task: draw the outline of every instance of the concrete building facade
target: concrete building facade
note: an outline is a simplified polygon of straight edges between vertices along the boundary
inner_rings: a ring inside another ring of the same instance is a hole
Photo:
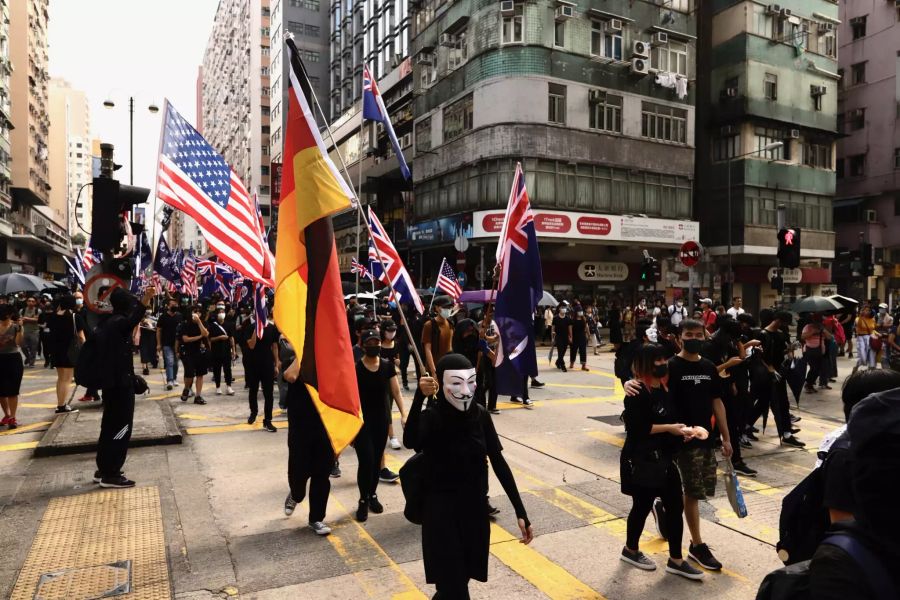
[[[837,195],[834,212],[838,258],[835,267],[835,280],[841,291],[859,298],[877,298],[898,305],[900,292],[900,5],[874,0],[857,0],[840,4],[840,71],[842,75],[838,107],[838,129],[843,136],[837,144]],[[875,267],[874,277],[866,277],[862,271],[859,253],[864,244],[871,245]]]
[[[776,260],[778,206],[785,206],[786,225],[801,228],[802,268],[785,274],[784,302],[797,296],[832,290],[830,268],[834,253],[833,199],[835,190],[835,142],[837,134],[838,67],[837,63],[838,5],[828,0],[785,0],[776,5],[758,1],[716,0],[701,5],[698,14],[699,38],[697,111],[703,118],[697,123],[697,173],[696,214],[701,216],[701,238],[710,256],[717,260],[712,291],[716,297],[726,296],[728,240],[730,234],[735,281],[732,294],[742,296],[746,307],[753,313],[780,300],[769,284]],[[766,151],[764,147],[780,142],[783,146]]]
[[[92,181],[92,140],[90,130],[90,114],[88,100],[84,92],[72,88],[66,80],[52,77],[49,86],[50,128],[49,137],[50,200],[49,207],[53,212],[54,220],[65,223],[71,239],[80,241],[79,246],[84,247],[88,241],[86,231],[90,231],[92,196],[90,188],[85,188],[79,197],[79,189]]]
[[[663,280],[656,288],[669,299],[685,292],[688,274],[680,272],[674,257],[682,242],[698,238],[698,223],[691,221],[694,172],[694,132],[695,26],[690,1],[658,4],[620,0],[579,4],[562,0],[490,2],[486,0],[424,1],[413,10],[411,24],[415,127],[413,132],[415,200],[408,215],[410,247],[418,256],[423,284],[431,284],[444,257],[475,286],[489,286],[493,254],[517,161],[522,163],[541,248],[546,288],[594,297],[601,306],[614,302],[630,304],[638,297],[654,293],[639,281],[643,249],[663,262]]]
[[[8,236],[12,234],[12,225],[10,220],[12,204],[10,192],[11,174],[11,131],[14,127],[12,121],[10,79],[13,67],[10,57],[9,20],[9,6],[5,2],[0,5],[0,235]]]

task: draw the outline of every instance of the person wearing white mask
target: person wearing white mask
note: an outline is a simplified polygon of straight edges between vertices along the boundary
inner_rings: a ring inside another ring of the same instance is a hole
[[[452,314],[452,302],[448,296],[440,296],[434,299],[434,315],[423,324],[421,341],[424,352],[424,359],[429,373],[434,373],[436,363],[446,354],[450,352],[452,344],[453,330],[449,320]]]
[[[668,310],[670,317],[671,323],[674,327],[678,327],[683,320],[687,317],[687,309],[684,305],[682,298],[676,299],[674,304],[669,307]]]
[[[230,395],[236,394],[231,386],[233,380],[231,368],[232,360],[235,355],[234,334],[231,324],[226,321],[226,309],[224,303],[219,303],[207,324],[207,329],[209,333],[209,341],[211,345],[211,363],[217,395],[223,395],[222,376],[224,371],[225,394]]]

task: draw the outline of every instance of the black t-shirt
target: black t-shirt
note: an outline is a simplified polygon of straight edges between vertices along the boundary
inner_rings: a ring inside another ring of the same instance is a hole
[[[272,351],[272,345],[277,343],[280,335],[276,327],[272,323],[267,323],[264,329],[262,338],[258,339],[254,348],[248,352],[257,365],[263,365],[274,369],[275,361]],[[251,328],[255,329],[255,324],[251,324]],[[251,336],[253,330],[251,329]]]
[[[579,319],[577,318],[571,320],[572,329],[573,333],[573,340],[584,340],[587,334],[586,331],[586,325],[587,323],[583,317]]]
[[[552,322],[553,331],[559,341],[568,340],[569,332],[569,328],[573,321],[567,317],[555,316]]]
[[[654,424],[667,424],[677,422],[677,413],[670,393],[661,387],[650,390],[646,386],[642,386],[641,392],[636,396],[626,396],[624,401],[625,407],[623,417],[626,427],[626,439],[623,451],[627,457],[639,453],[658,450],[673,456],[683,444],[681,437],[666,433],[652,434],[651,429]]]
[[[173,314],[166,312],[159,316],[157,323],[157,327],[160,333],[161,346],[165,346],[174,347],[179,326],[183,321],[183,316],[177,312]]]
[[[218,337],[222,335],[226,335],[230,338],[234,337],[234,333],[231,325],[227,320],[220,324],[217,319],[213,318],[208,321],[206,325],[210,338]],[[231,343],[229,339],[216,341],[211,343],[212,352],[217,356],[230,356]]]
[[[394,360],[399,356],[399,347],[395,340],[395,345],[391,348],[381,347],[380,354],[381,358],[387,360],[393,364]]]
[[[68,312],[64,312],[62,315],[55,313],[49,316],[47,321],[52,342],[56,348],[64,350],[68,348],[75,337],[75,331],[83,331],[87,335],[85,323],[81,315]]]
[[[201,338],[191,342],[186,342],[184,337],[195,337],[201,335],[200,326],[192,320],[180,323],[177,335],[179,342],[179,351],[182,356],[195,356],[200,354],[203,343],[203,339]]]
[[[711,447],[714,439],[712,426],[713,408],[713,400],[721,397],[721,381],[714,363],[702,357],[697,361],[690,361],[675,355],[668,362],[669,372],[668,387],[676,409],[679,420],[687,426],[700,426],[710,431],[710,436],[705,440],[692,440],[684,445],[687,447]]]
[[[849,449],[832,447],[828,453],[827,459],[822,466],[824,470],[824,494],[823,503],[824,507],[847,512],[853,514],[856,506],[852,485],[852,469],[851,454]]]
[[[370,371],[360,359],[356,364],[357,379],[361,406],[364,420],[383,419],[387,418],[385,399],[388,395],[390,390],[390,379],[396,376],[396,370],[393,363],[381,358],[377,371]]]
[[[763,356],[766,363],[777,369],[781,367],[785,360],[785,353],[788,347],[790,337],[780,330],[772,331],[765,329],[761,333],[762,347],[763,345]]]

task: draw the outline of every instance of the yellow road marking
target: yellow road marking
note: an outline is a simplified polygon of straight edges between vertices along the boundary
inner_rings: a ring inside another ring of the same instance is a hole
[[[23,442],[19,443],[11,444],[0,445],[0,452],[7,451],[15,451],[19,450],[32,449],[38,446],[39,441],[33,441],[29,442]]]
[[[240,422],[234,419],[220,418],[194,414],[190,413],[181,413],[176,416],[181,419],[195,421],[216,422],[234,424],[240,424]]]
[[[15,429],[8,430],[0,432],[0,436],[17,434],[26,432],[38,429],[49,426],[52,422],[38,422],[19,426]]]
[[[578,579],[569,572],[532,548],[520,543],[518,539],[492,522],[490,552],[502,562],[550,598],[561,600],[604,599],[602,595]]]
[[[58,405],[55,403],[19,403],[18,406],[28,408],[54,408]]]
[[[36,390],[20,394],[19,396],[20,398],[25,397],[29,397],[50,392],[55,392],[56,388],[54,385],[53,387],[43,388],[45,389]]]
[[[261,420],[257,420],[253,425],[243,423],[230,425],[190,427],[184,430],[189,435],[195,435],[212,434],[236,432],[262,430],[263,426]],[[286,429],[289,424],[285,421],[278,421],[275,426],[281,429]]]
[[[587,435],[603,442],[622,448],[624,445],[625,438],[620,436],[603,431],[597,430],[587,432]]]

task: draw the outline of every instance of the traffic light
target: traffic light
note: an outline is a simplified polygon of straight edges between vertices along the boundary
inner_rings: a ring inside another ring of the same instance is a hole
[[[798,268],[800,264],[801,238],[801,232],[800,228],[782,228],[778,233],[778,254],[779,266],[783,268]]]
[[[773,277],[771,281],[771,285],[772,289],[778,291],[779,293],[783,293],[784,287],[784,282],[783,278],[780,273],[776,273]]]
[[[872,244],[866,243],[860,244],[861,266],[861,272],[863,276],[874,276],[874,271],[873,248]]]
[[[640,279],[642,283],[655,283],[661,280],[661,266],[658,260],[648,256],[642,261]]]
[[[145,202],[149,195],[150,189],[121,184],[112,177],[113,171],[117,168],[112,159],[114,147],[110,144],[101,144],[101,176],[93,178],[92,192],[93,202],[91,218],[91,247],[101,251],[110,251],[118,249],[124,236],[124,231],[122,214],[128,211],[130,206]]]

